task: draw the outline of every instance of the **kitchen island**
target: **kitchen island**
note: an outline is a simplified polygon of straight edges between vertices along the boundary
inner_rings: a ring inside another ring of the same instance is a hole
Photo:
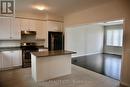
[[[71,74],[71,54],[73,54],[76,52],[61,50],[57,50],[59,51],[49,51],[33,52],[31,54],[31,63],[32,77],[36,82],[41,81],[49,80],[55,78],[66,75]]]

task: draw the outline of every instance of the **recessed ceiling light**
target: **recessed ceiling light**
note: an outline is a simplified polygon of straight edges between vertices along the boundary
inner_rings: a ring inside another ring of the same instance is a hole
[[[40,6],[36,5],[38,6],[34,6],[35,9],[43,11],[41,10],[45,10],[45,7],[44,6]]]
[[[124,20],[115,20],[117,21],[112,21],[99,23],[98,24],[106,26],[104,25],[114,25],[123,24]]]
[[[123,23],[124,20],[117,20],[113,21],[105,22],[106,23]]]

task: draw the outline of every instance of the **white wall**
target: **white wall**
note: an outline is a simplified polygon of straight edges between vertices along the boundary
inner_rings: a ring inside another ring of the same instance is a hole
[[[73,54],[73,57],[88,55],[100,53],[104,52],[103,51],[103,27],[100,25],[82,25],[84,26],[80,26],[68,28],[65,29],[65,49],[67,50],[71,50],[77,52],[76,54]]]
[[[85,55],[85,31],[84,33],[85,29],[81,27],[76,27],[74,28],[69,28],[65,29],[65,49],[67,50],[71,50],[77,52],[76,54],[73,54],[73,56],[80,56]]]

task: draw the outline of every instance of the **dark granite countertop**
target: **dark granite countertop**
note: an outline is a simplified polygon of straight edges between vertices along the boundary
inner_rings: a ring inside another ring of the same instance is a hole
[[[49,49],[43,45],[37,45],[37,48],[42,49]]]
[[[12,51],[17,50],[21,50],[21,47],[19,46],[15,46],[17,47],[0,47],[0,52],[5,51]],[[37,46],[37,48],[42,49],[47,49],[49,48],[42,46],[44,45],[39,45],[41,46]]]
[[[0,47],[0,52],[5,51],[10,51],[17,50],[21,50],[20,46],[15,46],[17,47]]]
[[[56,51],[46,51],[36,52],[32,52],[33,55],[37,57],[44,57],[53,56],[62,55],[73,54],[77,52],[63,50],[58,50]]]

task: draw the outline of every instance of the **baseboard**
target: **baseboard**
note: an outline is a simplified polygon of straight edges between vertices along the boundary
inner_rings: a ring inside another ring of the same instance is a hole
[[[102,54],[102,52],[98,52],[94,53],[90,53],[86,54],[86,56],[89,55],[100,54]]]
[[[120,86],[123,87],[130,87],[130,84],[128,84],[124,82],[120,82]]]
[[[104,52],[104,54],[108,54],[119,55],[121,56],[122,54],[115,53],[109,52]]]
[[[102,53],[104,54],[108,54],[115,55],[121,56],[123,55],[111,53]]]
[[[1,67],[0,71],[4,71],[16,69],[22,68],[22,66],[14,66],[14,67],[2,68]]]
[[[72,58],[79,57],[92,55],[97,54],[103,54],[100,52],[96,52],[98,53],[91,53],[85,54],[74,56],[72,56]]]

